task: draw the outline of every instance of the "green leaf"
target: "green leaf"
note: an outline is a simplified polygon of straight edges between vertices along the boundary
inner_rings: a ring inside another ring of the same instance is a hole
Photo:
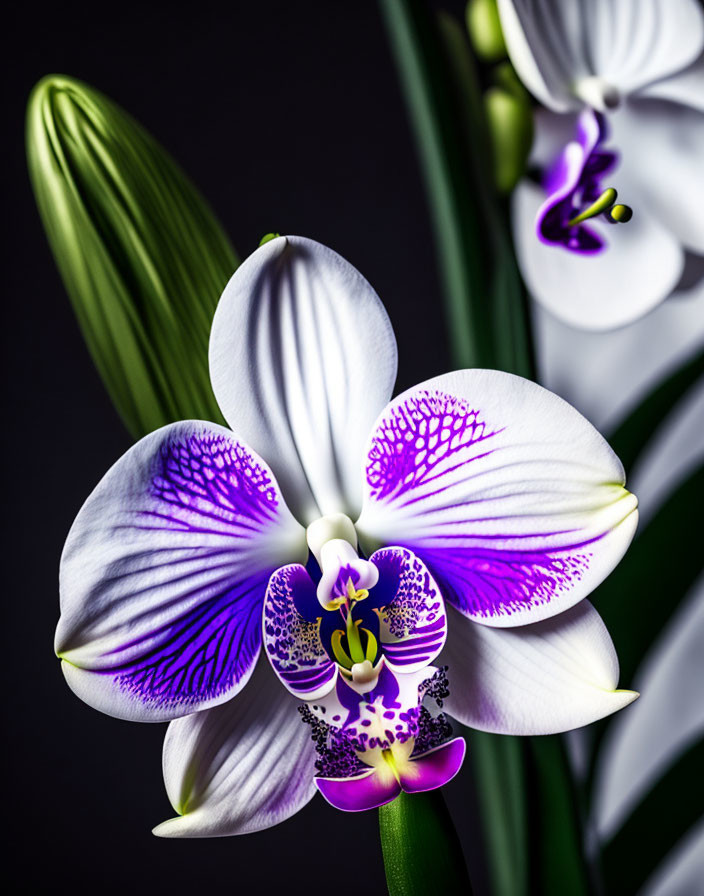
[[[703,562],[701,547],[701,509],[704,504],[704,467],[700,467],[673,492],[644,530],[637,536],[623,560],[590,598],[602,616],[618,650],[621,678],[626,686],[630,683],[640,662],[677,609],[702,570]]]
[[[105,96],[79,81],[54,74],[37,83],[29,100],[26,131],[28,164],[35,195],[49,241],[88,347],[116,408],[135,438],[174,420],[194,418],[223,422],[210,385],[207,354],[211,321],[221,291],[238,264],[235,253],[204,201],[166,152],[136,122]]]
[[[452,358],[456,367],[495,367],[531,376],[532,369],[520,369],[530,355],[528,320],[525,301],[515,265],[506,262],[513,254],[505,225],[505,216],[494,195],[489,164],[487,125],[473,58],[463,28],[445,15],[438,22],[427,4],[419,0],[380,0],[415,133],[430,205],[441,275]],[[515,339],[523,340],[517,352]]]
[[[427,896],[434,893],[452,896],[471,894],[472,890],[460,843],[440,790],[410,795],[405,793],[379,809],[380,835],[389,896]]]
[[[618,427],[610,436],[609,441],[628,473],[632,470],[643,451],[647,447],[652,436],[667,415],[686,392],[704,373],[704,350],[700,352],[658,385]]]
[[[704,740],[700,740],[683,752],[640,802],[614,836],[603,848],[602,865],[607,896],[618,896],[638,892],[652,872],[678,842],[700,818],[704,804]]]

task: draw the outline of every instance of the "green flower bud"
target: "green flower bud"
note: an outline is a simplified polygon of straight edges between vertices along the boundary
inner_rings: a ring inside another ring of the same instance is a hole
[[[486,62],[496,62],[505,58],[507,54],[497,6],[497,0],[469,0],[465,13],[466,26],[473,46],[478,57]]]
[[[178,419],[197,418],[223,422],[209,382],[208,343],[213,313],[222,290],[237,265],[236,254],[203,199],[164,150],[135,121],[101,93],[76,80],[52,74],[36,84],[28,104],[26,135],[29,171],[43,225],[88,347],[116,408],[135,438]]]
[[[509,194],[524,173],[533,138],[532,110],[529,102],[501,86],[493,86],[485,93],[484,98],[490,134],[496,187],[501,194]]]

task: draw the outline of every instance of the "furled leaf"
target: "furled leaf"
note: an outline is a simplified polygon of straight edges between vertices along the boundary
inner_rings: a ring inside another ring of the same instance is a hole
[[[209,383],[207,353],[211,320],[221,291],[237,265],[236,255],[203,199],[164,150],[137,123],[104,95],[75,79],[52,74],[38,83],[30,96],[27,117],[27,153],[30,174],[42,221],[89,350],[117,409],[135,438],[171,421],[186,418],[203,418],[218,422],[222,420]]]
[[[436,19],[428,5],[420,0],[382,0],[382,6],[416,138],[434,224],[436,249],[441,274],[453,365],[457,367],[492,367],[531,376],[528,320],[524,297],[512,255],[505,219],[493,190],[488,148],[487,122],[477,79],[476,68],[464,29],[447,15]]]

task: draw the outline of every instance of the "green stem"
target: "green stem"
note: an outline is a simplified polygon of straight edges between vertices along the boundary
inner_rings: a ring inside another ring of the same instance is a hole
[[[468,747],[468,757],[473,767],[479,805],[484,831],[484,848],[493,895],[498,896],[527,896],[529,879],[527,847],[527,820],[525,808],[526,771],[523,745],[519,739],[513,737],[492,735],[481,731],[465,730]]]
[[[591,879],[591,871],[584,852],[584,832],[581,800],[571,772],[563,738],[558,735],[526,739],[527,751],[528,780],[530,785],[529,800],[532,809],[530,823],[530,853],[531,857],[530,892],[539,893],[543,896],[587,896],[594,891]]]
[[[427,896],[434,893],[452,896],[471,894],[472,890],[458,837],[440,790],[411,795],[403,793],[392,802],[379,808],[379,828],[389,896]]]
[[[535,366],[526,296],[509,233],[507,208],[490,187],[494,179],[489,169],[488,134],[474,60],[460,27],[446,16],[438,21],[423,0],[380,0],[418,145],[431,210],[443,288],[452,360],[457,367],[488,366],[535,378]],[[555,738],[524,740],[471,732],[469,740],[482,818],[492,892],[498,896],[524,896],[531,882],[539,882],[542,893],[589,892],[582,834],[569,770],[561,741]],[[540,831],[541,850],[529,848],[528,826]],[[557,863],[547,844],[560,842],[565,851]],[[526,768],[533,786],[528,793]],[[385,859],[392,862],[393,856],[385,850]]]

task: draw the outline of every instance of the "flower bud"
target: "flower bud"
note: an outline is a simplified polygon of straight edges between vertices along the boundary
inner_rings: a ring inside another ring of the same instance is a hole
[[[194,418],[223,421],[211,389],[208,371],[208,343],[212,317],[221,292],[237,265],[236,255],[208,207],[178,167],[150,135],[107,97],[77,80],[52,74],[36,84],[29,100],[26,131],[29,172],[42,221],[88,348],[117,410],[135,438],[177,419]]]
[[[526,164],[531,147],[533,135],[532,109],[528,97],[501,83],[489,88],[484,96],[491,143],[495,182],[498,192],[505,195],[513,189],[525,171]]]
[[[466,26],[474,49],[478,57],[487,63],[496,62],[506,58],[507,53],[500,21],[496,0],[469,0],[465,13]]]

